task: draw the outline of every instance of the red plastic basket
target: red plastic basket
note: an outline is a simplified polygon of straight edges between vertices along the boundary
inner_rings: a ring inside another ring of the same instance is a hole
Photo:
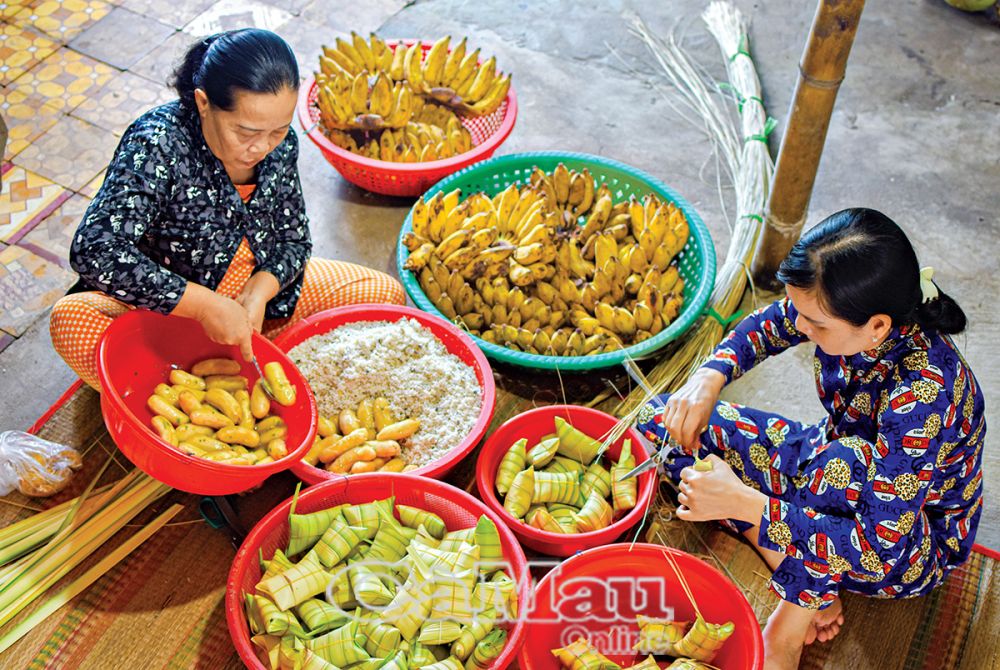
[[[760,629],[753,611],[743,593],[723,574],[703,561],[678,550],[651,544],[623,544],[588,550],[568,559],[548,573],[536,587],[526,630],[525,641],[518,658],[521,670],[557,670],[561,666],[550,652],[584,635],[613,661],[625,666],[639,661],[642,657],[631,650],[638,637],[636,614],[680,620],[693,620],[694,611],[664,554],[670,553],[682,570],[703,615],[712,623],[734,622],[735,629],[711,664],[723,670],[760,670],[763,666],[763,643]]]
[[[554,420],[558,415],[586,434],[600,440],[618,422],[615,417],[591,408],[569,405],[553,405],[530,410],[508,420],[489,437],[481,450],[476,467],[477,486],[481,499],[501,517],[525,546],[545,554],[559,556],[570,556],[580,551],[613,542],[641,520],[655,493],[655,472],[651,470],[638,476],[638,495],[636,507],[620,519],[604,529],[583,533],[569,534],[553,533],[535,528],[512,516],[497,497],[494,484],[499,465],[508,448],[518,439],[527,438],[529,446],[537,443],[542,437],[555,431]],[[625,439],[630,439],[637,464],[647,460],[648,456],[636,431],[630,427],[619,440],[609,446],[607,453],[612,459],[617,459]]]
[[[501,655],[488,667],[492,670],[503,670],[513,661],[522,644],[528,608],[531,579],[524,553],[515,538],[496,515],[471,495],[444,483],[412,475],[371,473],[344,477],[310,488],[299,497],[296,507],[297,513],[310,513],[341,504],[361,504],[395,496],[396,503],[417,507],[434,513],[441,517],[450,531],[474,526],[481,515],[487,515],[498,527],[504,557],[512,577],[518,585],[518,612],[516,620],[503,625],[508,631],[508,641]],[[288,540],[287,518],[292,504],[290,498],[267,514],[251,531],[237,553],[228,577],[225,601],[227,621],[231,637],[243,662],[253,670],[266,668],[258,658],[249,639],[249,630],[243,607],[243,593],[253,591],[261,576],[259,554],[269,558],[277,548],[285,548]]]
[[[254,333],[253,346],[260,365],[276,360],[281,363],[289,380],[298,390],[296,404],[286,408],[272,402],[272,411],[283,418],[288,426],[287,444],[290,454],[272,464],[247,466],[228,465],[186,455],[162,440],[150,427],[152,414],[145,404],[156,385],[166,380],[172,367],[179,366],[188,369],[197,361],[213,357],[226,357],[241,361],[241,374],[253,382],[258,376],[251,363],[242,361],[237,347],[213,343],[196,320],[174,316],[166,316],[146,310],[135,310],[115,319],[102,336],[98,349],[98,375],[102,387],[101,408],[109,434],[126,457],[144,472],[163,483],[183,491],[205,495],[223,495],[245,491],[261,483],[270,475],[289,468],[307,453],[316,432],[316,408],[312,393],[303,377],[283,352],[268,340]]]
[[[443,478],[479,443],[491,421],[495,407],[496,391],[492,370],[486,358],[467,335],[449,322],[411,307],[380,304],[364,304],[333,309],[318,313],[297,323],[275,339],[274,344],[285,352],[311,337],[326,333],[342,325],[362,321],[397,321],[404,318],[412,318],[431,331],[444,345],[447,350],[472,367],[482,390],[482,406],[477,421],[463,441],[438,459],[408,473],[433,478]],[[316,484],[341,477],[298,460],[291,468],[298,477],[309,484]]]
[[[459,117],[471,134],[473,145],[471,150],[450,158],[419,163],[397,163],[366,158],[337,146],[323,132],[319,123],[319,110],[315,103],[317,92],[314,76],[309,76],[300,87],[297,108],[299,120],[308,137],[346,180],[364,189],[386,195],[411,197],[420,195],[444,177],[472,164],[489,158],[511,133],[516,119],[518,109],[516,95],[512,85],[505,100],[493,113],[480,117]],[[431,45],[423,43],[424,54],[428,51]],[[401,42],[407,46],[413,44],[411,40]],[[399,43],[391,41],[387,43],[391,47]]]

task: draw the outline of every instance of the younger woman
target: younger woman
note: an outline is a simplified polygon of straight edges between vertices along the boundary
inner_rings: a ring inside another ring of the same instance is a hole
[[[658,443],[669,433],[689,451],[706,448],[712,471],[694,471],[692,455],[675,452],[667,465],[670,476],[679,483],[679,518],[692,521],[721,520],[748,536],[773,569],[772,588],[782,600],[764,630],[767,669],[797,669],[803,644],[832,639],[844,622],[838,594],[843,590],[892,599],[926,594],[969,556],[982,509],[982,451],[985,434],[984,403],[978,384],[950,335],[961,332],[967,323],[963,311],[920,270],[910,241],[896,224],[878,211],[858,208],[837,212],[805,234],[782,264],[777,276],[785,283],[788,296],[743,320],[677,394],[653,400],[639,417],[639,429]],[[723,387],[762,360],[808,340],[816,345],[814,366],[818,395],[829,416],[810,426],[769,412],[718,401]]]

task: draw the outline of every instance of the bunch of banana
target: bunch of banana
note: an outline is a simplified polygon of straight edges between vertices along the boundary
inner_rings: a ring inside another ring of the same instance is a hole
[[[317,73],[317,102],[324,125],[331,129],[352,129],[371,130],[403,127],[412,117],[414,109],[414,96],[409,87],[402,83],[393,84],[387,75],[381,72],[372,75],[366,70],[354,75],[344,73],[331,75],[324,73]]]
[[[614,204],[607,185],[596,186],[589,172],[573,172],[560,165],[550,175],[536,169],[525,186],[512,185],[492,198],[480,191],[463,200],[458,190],[417,201],[412,212],[413,230],[402,238],[410,253],[404,267],[416,273],[428,297],[443,313],[486,341],[532,353],[577,356],[618,350],[656,335],[677,317],[682,306],[684,283],[674,259],[688,241],[688,223],[679,209],[651,194]]]
[[[482,116],[494,112],[507,96],[511,81],[510,76],[496,72],[496,59],[492,56],[483,63],[479,62],[479,49],[467,53],[467,41],[464,37],[454,49],[450,49],[451,37],[447,36],[436,41],[424,56],[422,46],[419,42],[411,46],[403,58],[399,70],[414,90],[433,100],[472,116]]]
[[[413,162],[444,159],[472,149],[472,137],[455,112],[468,116],[480,116],[494,112],[506,97],[510,84],[510,76],[497,73],[495,57],[479,63],[479,50],[468,52],[465,38],[450,51],[450,36],[435,42],[425,56],[421,43],[389,46],[374,33],[366,40],[353,31],[348,39],[337,37],[333,47],[323,46],[319,61],[320,71],[316,73],[317,91],[316,102],[324,132],[339,146],[360,155],[378,160]],[[385,129],[402,131],[389,134]]]
[[[365,71],[372,73],[380,72],[389,73],[393,62],[394,50],[372,32],[368,42],[352,30],[349,41],[339,37],[336,38],[335,47],[323,45],[320,63],[322,71],[330,75],[338,74],[355,75]],[[395,77],[393,81],[402,81]]]
[[[404,243],[411,252],[406,268],[417,271],[426,263],[431,252],[442,259],[448,268],[459,272],[466,279],[508,277],[514,286],[526,286],[552,277],[556,270],[554,263],[557,255],[555,233],[558,216],[547,209],[544,194],[534,188],[512,185],[492,198],[480,192],[462,202],[447,206],[448,201],[437,194],[428,201],[418,200],[413,209],[413,231],[404,236]]]
[[[357,138],[350,133],[337,130],[327,131],[327,136],[342,148],[376,160],[413,163],[442,159],[457,155],[471,149],[472,137],[455,116],[453,122],[445,129],[429,124],[411,122],[398,129],[385,129],[377,137],[361,135]]]
[[[543,190],[549,200],[551,206],[565,212],[564,217],[568,226],[575,226],[580,216],[588,212],[594,204],[597,191],[593,177],[586,168],[580,172],[570,170],[561,162],[549,175],[536,166],[530,177],[530,182],[533,187]],[[602,194],[607,195],[608,214],[611,206],[610,192],[605,186]]]

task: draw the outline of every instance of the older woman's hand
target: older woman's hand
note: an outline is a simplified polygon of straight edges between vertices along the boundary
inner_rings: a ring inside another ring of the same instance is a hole
[[[262,329],[267,303],[280,291],[280,285],[273,275],[265,271],[261,271],[252,275],[236,298],[237,302],[247,310],[252,328],[259,333]]]

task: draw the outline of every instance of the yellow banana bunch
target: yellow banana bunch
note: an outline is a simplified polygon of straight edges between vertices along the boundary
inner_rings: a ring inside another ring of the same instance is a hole
[[[422,43],[388,45],[374,33],[367,40],[353,31],[348,38],[337,37],[333,46],[323,45],[316,74],[317,90],[316,102],[323,131],[340,147],[371,159],[399,162],[424,162],[449,158],[473,149],[473,138],[455,111],[466,117],[486,115],[496,110],[506,97],[510,86],[510,77],[497,72],[495,57],[479,62],[480,49],[469,51],[465,37],[452,48],[450,36],[437,40],[425,54]],[[386,136],[385,129],[403,130]]]
[[[463,199],[458,191],[418,200],[411,214],[413,229],[401,240],[410,253],[404,267],[414,271],[428,296],[441,312],[477,336],[498,345],[542,355],[579,356],[615,351],[657,335],[677,316],[683,306],[684,283],[674,259],[686,243],[690,230],[681,210],[651,194],[614,203],[609,187],[596,184],[588,170],[572,171],[561,164],[548,174],[536,168],[523,186],[514,184],[491,196],[480,191]],[[447,76],[433,69],[424,76]]]

